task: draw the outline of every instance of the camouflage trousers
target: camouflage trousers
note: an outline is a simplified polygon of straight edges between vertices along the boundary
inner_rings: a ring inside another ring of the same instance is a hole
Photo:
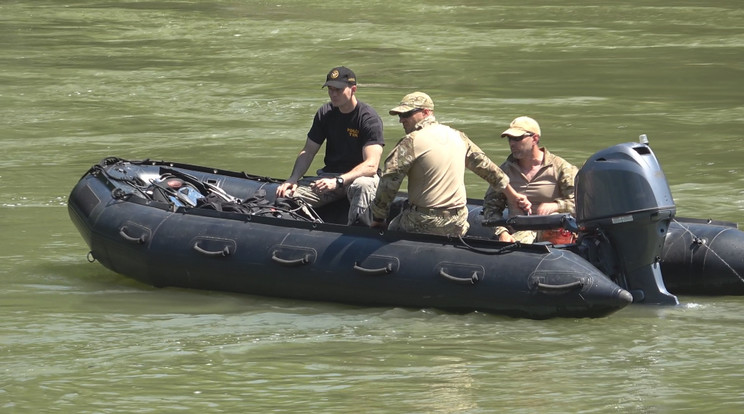
[[[390,222],[388,228],[390,230],[441,235],[458,236],[463,236],[469,230],[468,215],[468,210],[467,206],[454,210],[421,209],[414,206],[407,206],[394,218]]]
[[[379,176],[375,175],[371,177],[359,177],[350,184],[340,188],[320,194],[316,193],[310,188],[310,184],[314,181],[323,178],[335,177],[335,175],[329,174],[322,174],[316,177],[307,177],[300,180],[294,195],[314,207],[319,207],[347,197],[350,203],[347,224],[352,224],[359,221],[369,226],[372,221],[372,213],[369,207],[375,195],[379,181]]]
[[[527,230],[515,231],[517,232],[511,233],[515,240],[525,244],[530,244],[536,242],[538,234],[536,231]]]

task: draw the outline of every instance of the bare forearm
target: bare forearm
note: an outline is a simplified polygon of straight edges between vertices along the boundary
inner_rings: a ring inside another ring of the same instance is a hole
[[[349,171],[341,175],[345,182],[352,183],[356,178],[363,177],[372,177],[377,173],[382,152],[382,145],[369,145],[363,148],[363,161]]]
[[[302,178],[309,168],[313,160],[314,156],[310,154],[305,151],[301,151],[297,158],[293,167],[291,175],[287,181],[295,183]]]
[[[363,177],[370,177],[376,174],[378,169],[378,164],[366,161],[356,166],[351,170],[345,173],[341,174],[345,181],[346,182],[353,182],[356,178]]]

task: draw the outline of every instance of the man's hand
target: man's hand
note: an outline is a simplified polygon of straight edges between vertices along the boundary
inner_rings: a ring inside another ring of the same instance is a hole
[[[499,241],[512,243],[516,242],[516,240],[508,231],[504,231],[499,234],[498,239],[499,237]]]
[[[276,188],[276,197],[281,198],[287,197],[291,197],[296,189],[298,183],[294,182],[286,181]]]
[[[528,215],[532,214],[532,205],[525,195],[517,193],[516,197],[515,198],[516,203],[521,210],[526,214]]]
[[[321,178],[314,181],[310,184],[311,189],[316,193],[319,194],[329,191],[335,190],[338,186],[334,177],[328,178]]]
[[[503,189],[503,193],[506,197],[511,206],[515,205],[528,215],[532,214],[531,203],[525,195],[519,193],[509,184]]]
[[[387,224],[385,220],[381,220],[373,219],[370,225],[370,228],[375,228],[383,230],[387,230]]]

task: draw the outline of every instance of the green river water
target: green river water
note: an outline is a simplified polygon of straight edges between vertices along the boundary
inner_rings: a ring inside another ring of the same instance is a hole
[[[381,0],[319,1],[1,0],[0,9],[0,227],[3,235],[0,253],[0,413],[350,412],[369,413],[729,413],[744,410],[744,297],[681,296],[678,307],[631,306],[606,318],[533,321],[477,313],[458,315],[427,309],[371,308],[144,286],[86,261],[88,249],[67,216],[67,194],[83,173],[104,157],[164,159],[280,177],[288,176],[316,109],[328,99],[322,84],[330,67],[347,65],[359,75],[358,97],[376,108],[385,122],[386,154],[403,134],[400,124],[386,112],[405,94],[419,89],[434,97],[437,119],[464,131],[498,162],[509,154],[499,135],[516,115],[531,115],[542,124],[544,145],[578,166],[595,151],[646,134],[666,173],[680,216],[744,222],[744,93],[744,10],[736,0],[623,1],[475,0],[394,3]],[[487,185],[468,173],[468,196],[481,198]]]

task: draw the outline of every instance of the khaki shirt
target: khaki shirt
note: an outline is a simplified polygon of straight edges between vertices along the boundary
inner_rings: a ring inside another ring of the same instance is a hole
[[[372,207],[373,217],[380,219],[387,217],[392,202],[396,196],[404,178],[408,175],[408,191],[409,203],[419,207],[437,209],[452,209],[464,207],[467,202],[464,180],[464,169],[469,169],[484,179],[494,188],[503,190],[509,182],[507,175],[485,155],[486,154],[462,132],[437,122],[434,116],[429,116],[416,125],[416,130],[405,136],[391,152],[385,161],[385,166]]]
[[[511,154],[501,166],[510,179],[510,183],[516,192],[526,195],[535,208],[541,203],[552,202],[558,203],[559,208],[558,212],[575,214],[574,179],[578,171],[576,167],[560,157],[552,154],[545,148],[541,148],[545,155],[542,166],[530,182],[522,172],[517,161]],[[488,188],[484,198],[484,219],[501,219],[504,211],[508,206],[509,212],[509,217],[522,214],[518,206],[509,205],[502,189]]]

